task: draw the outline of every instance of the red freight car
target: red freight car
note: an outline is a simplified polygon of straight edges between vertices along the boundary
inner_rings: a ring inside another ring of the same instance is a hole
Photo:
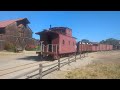
[[[93,51],[94,52],[99,51],[103,51],[112,50],[113,49],[113,45],[102,44],[96,43],[86,44],[79,42],[78,41],[77,48],[77,52],[83,52],[88,51],[86,52],[90,51],[88,52]]]
[[[85,51],[86,51],[86,47],[85,43],[81,42],[78,42],[77,45],[77,52],[80,53],[81,51],[81,53]]]
[[[89,52],[92,51],[92,44],[84,43],[79,41],[77,44],[77,53]]]
[[[66,55],[71,54],[72,54],[76,52],[76,47],[77,49],[76,44],[76,38],[74,37],[72,37],[72,29],[71,29],[67,27],[52,27],[54,28],[49,28],[49,30],[44,30],[41,32],[35,33],[39,35],[40,35],[41,47],[41,51],[36,52],[40,55],[47,55],[51,56],[55,59],[57,59],[59,57],[68,54]]]

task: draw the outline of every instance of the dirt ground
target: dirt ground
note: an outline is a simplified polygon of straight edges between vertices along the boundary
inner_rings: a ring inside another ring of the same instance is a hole
[[[12,53],[0,52],[0,79],[8,79],[17,75],[21,74],[25,72],[33,69],[37,67],[41,62],[44,65],[50,64],[58,61],[50,61],[40,60],[40,59],[37,55],[35,51],[27,51],[29,52],[18,53],[16,54]],[[42,78],[45,79],[64,79],[66,75],[69,71],[71,71],[75,69],[82,68],[94,62],[99,63],[103,62],[106,63],[120,63],[120,51],[106,51],[102,52],[96,52],[90,53],[87,55],[89,56],[81,59],[79,59],[75,62],[73,62],[69,65],[65,65],[67,66],[62,67],[60,71],[54,71],[54,72],[47,75]],[[79,57],[79,56],[80,55],[76,56]]]
[[[82,59],[76,60],[78,61],[70,64],[72,65],[68,66],[63,66],[65,67],[61,68],[61,71],[57,71],[50,74],[42,78],[47,79],[80,79],[89,78],[87,79],[95,78],[99,79],[100,77],[100,79],[113,78],[120,77],[119,74],[120,76],[120,74],[116,72],[119,72],[120,70],[116,69],[113,68],[118,66],[115,65],[118,64],[116,65],[120,65],[120,51],[101,51],[103,52],[98,52],[90,53],[89,52],[88,57]],[[101,70],[101,72],[105,71],[103,72],[105,73],[102,75],[100,76],[101,73],[98,73],[99,70],[100,72]],[[108,73],[110,70],[109,69],[114,69],[113,70],[113,71],[109,73]],[[92,76],[93,77],[88,77],[91,75],[87,75],[92,73],[91,72],[93,72],[91,76]],[[107,71],[104,70],[102,71],[102,69],[105,69],[103,68],[108,69],[108,70],[109,71],[105,70]],[[114,73],[115,75],[116,73],[119,75],[115,77]],[[96,75],[96,72],[98,75],[97,77],[93,76]],[[109,76],[111,77],[107,77],[104,75],[105,74]],[[78,70],[77,73],[74,71]],[[80,75],[75,75],[77,74],[82,74]],[[97,66],[92,66],[92,65],[96,65]],[[99,69],[97,69],[95,68],[98,68],[99,65]],[[65,77],[68,76],[69,76],[69,78]],[[89,65],[89,69],[88,67]],[[97,70],[98,70],[98,71],[95,71]],[[107,65],[107,68],[106,67]],[[71,76],[73,77],[70,77]],[[78,76],[80,77],[77,77]]]
[[[0,78],[3,79],[1,78],[5,79],[13,77],[18,75],[24,72],[28,71],[37,67],[38,67],[38,66],[41,62],[42,64],[46,63],[50,63],[50,61],[45,61],[40,59],[36,53],[35,51],[27,51],[20,53],[4,52],[0,52]]]

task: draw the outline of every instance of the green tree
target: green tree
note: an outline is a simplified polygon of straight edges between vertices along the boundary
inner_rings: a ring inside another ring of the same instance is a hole
[[[82,39],[81,42],[87,43],[91,42],[90,41],[86,39]]]
[[[107,44],[115,45],[119,45],[119,40],[112,38],[111,38],[104,40],[100,41],[100,43]]]

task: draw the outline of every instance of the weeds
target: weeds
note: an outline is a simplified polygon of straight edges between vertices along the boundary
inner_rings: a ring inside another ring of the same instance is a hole
[[[102,63],[98,64],[98,63],[95,64],[96,63],[89,65],[84,68],[80,69],[77,69],[73,71],[68,72],[66,76],[66,79],[120,79],[120,64],[117,64],[113,63],[113,64],[110,63],[106,64]]]

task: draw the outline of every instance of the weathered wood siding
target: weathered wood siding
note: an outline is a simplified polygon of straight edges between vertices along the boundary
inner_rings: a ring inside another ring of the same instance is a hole
[[[6,42],[11,42],[12,43],[17,47],[22,47],[22,48],[26,46],[24,45],[35,45],[36,43],[34,39],[32,39],[32,31],[29,27],[28,25],[23,22],[15,22],[11,24],[4,28],[5,34],[0,35],[0,40],[3,40]],[[0,45],[1,49],[0,50],[3,50],[4,46],[4,44],[2,44]],[[28,37],[26,38],[23,40],[24,37]],[[1,41],[0,42],[3,43]],[[15,37],[16,36],[18,37]]]

